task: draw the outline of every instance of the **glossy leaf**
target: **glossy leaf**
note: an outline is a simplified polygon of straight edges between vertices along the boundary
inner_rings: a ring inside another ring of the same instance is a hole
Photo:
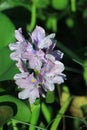
[[[15,73],[17,73],[17,67],[16,67],[14,62],[10,59],[10,54],[11,52],[7,46],[5,48],[4,46],[1,50],[0,48],[0,81],[5,80],[12,79]]]
[[[42,105],[41,109],[46,121],[47,121],[48,124],[51,120],[51,115],[52,113],[46,105],[45,103],[42,103]]]
[[[40,112],[40,104],[36,104],[35,106],[33,103],[32,108],[32,114],[30,123],[33,125],[30,125],[29,130],[35,130],[37,128],[33,126],[36,126],[39,118]]]
[[[29,107],[30,106],[28,106],[24,103],[22,103],[24,102],[12,96],[8,95],[2,95],[4,96],[0,96],[0,103],[6,102],[10,102],[10,106],[11,104],[11,102],[15,104],[17,108],[15,116],[13,118],[17,120],[25,122],[29,122],[31,118],[31,113]],[[14,106],[13,110],[15,111],[16,108]]]
[[[4,123],[5,123],[10,119],[11,119],[13,115],[13,111],[12,107],[6,105],[2,105],[1,107],[0,105],[0,126],[4,125]]]
[[[15,40],[14,36],[14,32],[15,28],[14,26],[8,17],[2,13],[0,13],[0,48],[5,46],[9,44],[9,43],[14,41]]]

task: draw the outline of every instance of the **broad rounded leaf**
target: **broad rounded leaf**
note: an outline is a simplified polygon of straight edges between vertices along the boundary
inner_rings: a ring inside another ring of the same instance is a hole
[[[15,27],[14,26],[8,17],[2,13],[0,13],[0,48],[5,46],[9,44],[9,43],[14,41],[15,40],[14,33]]]
[[[0,108],[0,126],[4,125],[7,121],[13,117],[13,111],[12,107],[5,105],[1,105]]]
[[[30,107],[25,104],[25,103],[18,99],[12,96],[8,95],[2,95],[4,96],[0,96],[0,103],[6,102],[4,103],[9,102],[11,102],[15,104],[17,108],[16,114],[13,118],[18,120],[21,121],[25,122],[29,122],[31,118],[31,113],[29,108]],[[13,108],[14,111],[16,108]]]
[[[70,0],[52,0],[52,4],[53,8],[60,10],[65,10],[63,9],[67,8],[69,1]]]
[[[10,52],[11,52],[8,47],[2,47],[4,48],[0,49],[0,77],[3,73],[7,73],[6,72],[9,68],[12,63],[12,60],[10,58]]]
[[[16,68],[15,62],[13,62],[10,58],[10,54],[11,52],[7,46],[0,49],[0,81],[4,80],[8,80],[13,79],[13,77],[18,71],[17,66]]]

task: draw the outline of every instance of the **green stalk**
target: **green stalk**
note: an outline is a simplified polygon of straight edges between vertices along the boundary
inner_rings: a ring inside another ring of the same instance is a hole
[[[72,12],[76,12],[76,0],[71,0],[71,8]]]
[[[17,126],[16,125],[17,121],[13,119],[11,122],[12,122],[13,130],[18,130]]]
[[[68,107],[70,103],[72,98],[70,97],[68,97],[64,104],[59,111],[52,125],[50,130],[57,130],[57,126],[58,127],[61,120]],[[61,114],[61,115],[60,116],[60,114]]]
[[[45,103],[42,103],[42,107],[41,107],[43,115],[44,115],[46,121],[49,123],[51,119],[51,112],[50,112],[48,107],[47,107]]]
[[[30,124],[31,124],[29,128],[29,130],[35,130],[36,129],[35,125],[36,127],[40,114],[40,104],[34,105],[34,103],[31,107],[32,113]]]
[[[3,126],[2,127],[1,125],[0,130],[3,130]]]
[[[31,13],[31,21],[29,25],[27,25],[27,30],[31,32],[33,29],[35,25],[36,21],[36,7],[35,3],[32,4]]]

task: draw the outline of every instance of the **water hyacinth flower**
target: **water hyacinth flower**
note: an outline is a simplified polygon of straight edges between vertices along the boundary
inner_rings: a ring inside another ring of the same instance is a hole
[[[33,34],[30,34],[32,41],[36,47],[37,46],[39,49],[48,48],[50,47],[52,43],[52,39],[55,37],[55,33],[53,33],[47,36],[45,36],[45,31],[42,27],[38,26],[36,26],[36,27],[32,33]]]
[[[28,98],[30,103],[36,102],[34,101],[36,100],[34,99],[39,98],[39,92],[40,90],[39,89],[40,87],[37,80],[34,76],[32,72],[32,74],[27,73],[29,72],[23,72],[25,73],[16,74],[14,77],[15,80],[17,85],[18,85],[18,87],[23,89],[23,91],[21,92],[19,92],[18,97],[22,99],[27,99]]]
[[[10,55],[10,57],[11,59],[16,61],[17,62],[16,65],[19,69],[20,73],[15,75],[14,78],[16,85],[17,83],[18,88],[19,88],[23,89],[18,93],[18,97],[21,99],[28,99],[30,103],[31,104],[35,102],[35,100],[41,96],[45,97],[44,92],[51,91],[53,91],[55,88],[55,84],[59,84],[63,83],[66,76],[63,74],[64,68],[64,64],[60,61],[63,57],[63,53],[59,50],[54,50],[56,44],[54,39],[55,35],[54,33],[50,34],[51,35],[46,36],[45,30],[41,27],[40,26],[36,26],[32,33],[29,33],[30,39],[29,41],[25,39],[22,33],[22,29],[20,27],[19,29],[15,31],[15,36],[17,40],[15,43],[13,43],[9,44],[9,49],[13,51]]]
[[[29,60],[29,66],[31,69],[40,70],[42,65],[42,64],[45,60],[44,55],[46,54],[41,50],[36,51],[38,50],[34,50],[31,54],[30,50],[27,49],[26,54],[25,52],[23,57],[28,60]]]
[[[43,78],[42,83],[44,85],[46,92],[48,90],[53,91],[54,89],[54,84],[60,84],[64,82],[64,77],[66,76],[62,73],[64,69],[64,67],[63,63],[62,63],[59,61],[55,60],[55,57],[49,54],[46,55],[47,61],[47,62],[44,66],[41,71],[41,74]]]
[[[27,43],[23,35],[22,36],[22,31],[20,27],[19,29],[15,31],[15,36],[17,40],[17,42],[15,43],[9,44],[9,46],[10,50],[15,51],[10,55],[11,59],[18,61],[19,59],[23,59],[22,54],[26,51]]]

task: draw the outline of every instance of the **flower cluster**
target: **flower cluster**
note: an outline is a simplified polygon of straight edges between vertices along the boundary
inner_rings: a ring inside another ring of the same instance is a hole
[[[64,65],[59,61],[63,58],[63,54],[62,52],[58,50],[54,50],[54,48],[56,44],[54,39],[55,35],[54,33],[50,34],[51,35],[46,36],[45,31],[42,27],[38,26],[36,26],[36,27],[32,33],[29,33],[30,39],[28,40],[25,39],[22,33],[22,29],[20,27],[19,29],[15,31],[15,36],[17,40],[17,42],[15,43],[11,43],[9,46],[10,50],[12,50],[13,51],[10,56],[12,60],[18,61],[17,62],[16,64],[20,71],[20,73],[15,75],[14,78],[15,81],[19,88],[22,88],[22,90],[23,91],[19,92],[18,97],[22,99],[26,99],[28,98],[31,104],[35,102],[36,98],[39,98],[41,94],[41,96],[45,97],[45,95],[44,93],[48,91],[53,91],[55,87],[55,84],[60,84],[64,82],[64,77],[66,76],[62,73],[64,69]]]

